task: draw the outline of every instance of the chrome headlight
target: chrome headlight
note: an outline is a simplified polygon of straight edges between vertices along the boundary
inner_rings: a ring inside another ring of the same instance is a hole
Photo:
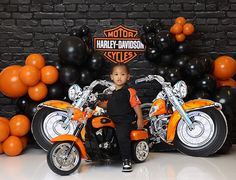
[[[75,84],[71,86],[68,91],[68,95],[69,99],[73,101],[80,97],[82,94],[82,90],[79,85]]]
[[[187,86],[185,82],[181,80],[182,81],[179,81],[174,85],[173,90],[175,92],[176,96],[180,97],[178,98],[182,98],[186,97],[187,93]]]

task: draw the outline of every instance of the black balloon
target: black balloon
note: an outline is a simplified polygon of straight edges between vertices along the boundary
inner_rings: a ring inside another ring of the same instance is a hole
[[[146,35],[146,42],[147,46],[151,47],[155,47],[155,37],[156,37],[154,33],[149,33],[147,34]]]
[[[189,60],[186,65],[184,69],[184,73],[186,74],[187,78],[198,78],[203,74],[204,70],[204,68],[202,64],[199,60],[198,58],[193,58]]]
[[[78,72],[80,73],[77,75],[79,78],[78,80],[79,84],[84,85],[89,85],[93,80],[93,76],[91,72],[87,69],[82,69]]]
[[[24,112],[27,105],[30,101],[30,100],[27,96],[23,96],[19,98],[18,98],[16,102],[17,107],[22,111]]]
[[[78,68],[74,67],[76,66],[71,66],[67,65],[69,66],[65,66],[61,68],[59,75],[60,82],[61,82],[65,85],[72,85],[79,79],[78,75],[79,73]]]
[[[208,91],[206,92],[213,93],[216,89],[216,82],[215,78],[211,75],[209,74],[205,74],[205,75],[196,81],[196,89],[203,90]]]
[[[143,26],[143,30],[145,33],[149,33],[154,32],[153,25],[152,27],[151,23],[147,22],[149,23],[144,24]]]
[[[213,64],[214,61],[211,57],[207,56],[203,56],[199,58],[201,62],[203,65],[204,69],[204,73],[211,73],[212,72]]]
[[[90,33],[90,29],[85,25],[84,25],[80,27],[79,30],[79,31],[81,35],[81,37],[86,36],[88,36]]]
[[[172,53],[168,53],[166,54],[161,54],[161,64],[163,64],[165,66],[171,65],[174,59],[174,54]]]
[[[199,90],[199,91],[193,93],[192,98],[195,99],[211,99],[211,94],[210,96],[209,92],[203,90]]]
[[[166,71],[166,75],[165,77],[167,81],[171,82],[172,86],[173,85],[178,81],[182,79],[181,75],[180,70],[179,68],[168,68],[167,73]]]
[[[95,52],[89,60],[88,58],[88,66],[91,70],[100,71],[100,70],[102,67],[104,60],[102,56],[99,54],[101,53]]]
[[[157,66],[156,71],[155,69],[155,74],[159,75],[165,78],[165,76],[168,70],[168,67],[162,66]]]
[[[225,105],[232,107],[233,111],[234,110],[236,109],[236,88],[230,87],[222,87],[220,88],[216,91],[216,92],[214,96],[214,100],[217,102],[221,103],[223,105],[223,109]]]
[[[173,64],[175,64],[173,65],[182,69],[185,65],[186,65],[190,58],[188,55],[182,55],[180,56],[179,56],[175,59]]]
[[[145,56],[146,58],[151,61],[157,63],[161,60],[159,60],[160,53],[157,48],[153,48],[149,47],[146,49]]]
[[[182,43],[176,43],[175,52],[176,54],[180,54],[189,53],[190,49],[189,42],[186,41]]]
[[[151,28],[155,33],[159,33],[162,29],[163,27],[163,23],[157,20],[153,20],[149,23],[151,24]]]
[[[171,34],[170,35],[169,31],[163,30],[159,32],[156,36],[156,44],[158,48],[158,50],[159,48],[161,52],[168,52],[173,50],[175,46],[175,40]]]
[[[71,37],[66,37],[59,45],[58,52],[59,56],[62,61],[62,63],[69,64],[79,65],[83,64],[86,60],[86,49],[85,44],[80,38],[73,36],[69,36]]]
[[[56,100],[63,100],[64,97],[67,92],[64,85],[62,83],[58,82],[54,84],[53,84],[49,86],[48,85],[48,90],[47,99]]]
[[[32,120],[34,115],[37,111],[37,107],[39,103],[39,102],[30,101],[27,105],[25,109],[24,114],[31,120]]]

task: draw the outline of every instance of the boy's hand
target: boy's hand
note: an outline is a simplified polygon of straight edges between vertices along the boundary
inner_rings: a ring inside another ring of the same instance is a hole
[[[138,119],[137,121],[137,125],[138,129],[143,129],[144,125],[143,123],[143,119]]]

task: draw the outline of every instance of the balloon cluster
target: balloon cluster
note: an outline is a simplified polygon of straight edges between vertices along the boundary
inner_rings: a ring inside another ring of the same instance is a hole
[[[172,25],[170,29],[170,32],[175,35],[175,38],[177,42],[182,42],[187,38],[185,37],[190,35],[194,32],[194,28],[193,24],[189,23],[186,23],[186,19],[183,17],[177,17],[175,20],[175,24]]]
[[[8,119],[4,117],[0,117],[0,154],[4,153],[9,156],[16,156],[18,155],[26,148],[28,139],[26,135],[30,130],[30,120],[25,116],[20,114],[13,116],[9,121]]]
[[[162,60],[161,56],[166,56],[166,53],[168,57],[171,51],[172,52],[175,47],[175,41],[173,37],[168,31],[162,29],[164,28],[163,24],[159,21],[155,20],[151,20],[153,21],[149,22],[144,25],[143,26],[143,30],[144,32],[141,36],[141,40],[144,45],[146,45],[145,57],[149,60],[155,63],[166,63],[161,61]],[[170,57],[169,57],[167,58],[172,58]]]
[[[45,66],[45,61],[44,57],[40,54],[31,54],[26,58],[25,63],[24,67],[17,65],[13,65],[9,66],[2,70],[1,74],[0,75],[0,89],[3,94],[8,97],[15,98],[20,97],[28,93],[29,96],[32,100],[37,101],[43,100],[47,95],[48,91],[46,84],[50,85],[51,84],[55,83],[58,79],[59,75],[58,70],[53,66]]]
[[[98,52],[94,52],[91,44],[92,42],[90,29],[84,25],[77,29],[75,28],[70,31],[70,36],[63,39],[59,45],[58,52],[62,66],[59,71],[60,71],[60,81],[65,85],[71,85],[77,82],[80,86],[84,86],[89,84],[96,78],[98,74],[101,70],[103,63],[103,58]]]

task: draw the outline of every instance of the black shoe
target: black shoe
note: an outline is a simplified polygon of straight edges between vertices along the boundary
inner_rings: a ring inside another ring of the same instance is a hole
[[[131,160],[127,159],[124,159],[123,162],[123,167],[122,172],[131,172],[132,170],[132,165]]]

